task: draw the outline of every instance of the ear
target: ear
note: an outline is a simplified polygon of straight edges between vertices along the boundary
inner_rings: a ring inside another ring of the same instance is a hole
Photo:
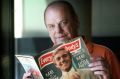
[[[76,28],[79,28],[80,23],[79,18],[80,17],[76,16],[74,17],[74,21]]]
[[[58,67],[54,61],[53,62],[54,64],[59,70],[59,65]]]
[[[55,62],[53,58],[53,63],[57,68],[57,66]]]
[[[74,27],[72,27],[73,32],[72,32],[75,37],[78,36],[79,26],[80,25],[79,20],[77,16],[76,15],[73,19],[75,20],[73,21]]]

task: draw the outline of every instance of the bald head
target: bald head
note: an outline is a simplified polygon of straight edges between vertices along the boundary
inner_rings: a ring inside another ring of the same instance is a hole
[[[65,1],[56,1],[52,2],[48,5],[46,9],[45,8],[44,16],[45,18],[45,15],[48,9],[52,8],[56,8],[63,7],[67,9],[65,10],[68,10],[72,17],[77,17],[76,12],[75,12],[73,7],[69,2]]]

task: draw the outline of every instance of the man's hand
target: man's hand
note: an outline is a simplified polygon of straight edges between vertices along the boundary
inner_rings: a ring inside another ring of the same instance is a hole
[[[31,72],[27,72],[26,74],[25,72],[22,79],[32,79],[31,76]]]
[[[40,75],[41,76],[39,71],[36,70],[31,68],[28,72],[24,73],[24,74],[22,79],[40,79]]]
[[[109,73],[110,75],[109,70],[109,66],[107,62],[106,62],[104,58],[100,57],[96,57],[98,58],[92,58],[92,63],[89,64],[90,70],[94,72],[95,75],[99,75],[97,76],[101,79],[109,79]]]

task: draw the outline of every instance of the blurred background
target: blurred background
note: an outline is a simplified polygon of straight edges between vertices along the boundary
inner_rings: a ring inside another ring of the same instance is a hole
[[[1,47],[0,51],[1,51],[0,59],[1,57],[0,68],[2,72],[1,77],[3,79],[21,79],[24,72],[24,70],[21,66],[21,65],[16,59],[14,55],[17,54],[24,54],[35,55],[48,48],[52,46],[52,44],[45,26],[44,21],[44,11],[47,5],[48,4],[52,1],[55,1],[53,0],[1,0],[0,5],[1,5],[0,10],[1,14],[0,17],[1,21],[0,26]],[[79,34],[87,36],[87,38],[91,40],[96,43],[98,43],[106,46],[110,48],[115,54],[119,60],[120,61],[120,34],[120,0],[66,0],[72,3],[72,4],[80,20],[80,25]]]

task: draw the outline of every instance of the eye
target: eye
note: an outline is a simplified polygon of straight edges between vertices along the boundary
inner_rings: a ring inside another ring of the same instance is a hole
[[[55,59],[58,61],[60,61],[60,57],[59,57]]]
[[[69,55],[67,54],[65,54],[61,57],[65,58]]]
[[[67,20],[63,20],[60,24],[62,26],[66,26],[68,22]]]
[[[49,28],[47,29],[53,29],[55,26],[51,24],[50,23],[47,27]]]

